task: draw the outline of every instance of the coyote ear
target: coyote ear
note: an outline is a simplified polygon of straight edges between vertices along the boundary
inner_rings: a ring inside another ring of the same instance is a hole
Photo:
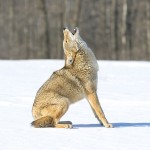
[[[73,30],[75,30],[75,36],[78,36],[79,34],[79,29],[77,27]]]

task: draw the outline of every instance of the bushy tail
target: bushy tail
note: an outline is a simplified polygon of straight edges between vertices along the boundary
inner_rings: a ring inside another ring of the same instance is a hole
[[[55,127],[54,119],[53,118],[49,116],[44,116],[46,117],[43,117],[32,122],[31,125],[35,127],[36,128],[42,128],[51,127]]]

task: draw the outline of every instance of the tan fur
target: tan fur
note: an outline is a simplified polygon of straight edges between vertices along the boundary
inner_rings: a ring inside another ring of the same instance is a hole
[[[39,90],[36,95],[32,110],[33,116],[35,120],[32,123],[33,126],[38,127],[47,127],[68,128],[72,128],[72,122],[63,123],[59,122],[60,118],[65,114],[69,107],[69,105],[82,99],[86,97],[93,111],[93,112],[101,124],[102,123],[105,127],[112,127],[112,125],[108,123],[106,119],[102,109],[100,105],[96,91],[97,91],[97,77],[98,65],[95,56],[91,50],[82,39],[79,34],[79,30],[76,28],[73,35],[68,29],[64,29],[63,34],[64,32],[64,38],[63,45],[65,56],[65,66],[59,70],[54,72],[51,76],[43,85]]]

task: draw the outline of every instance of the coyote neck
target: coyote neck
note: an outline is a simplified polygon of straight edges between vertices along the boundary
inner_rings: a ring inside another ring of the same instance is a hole
[[[86,72],[90,71],[94,72],[92,71],[96,72],[95,71],[97,72],[99,68],[98,65],[97,61],[93,53],[90,48],[89,49],[86,45],[86,47],[83,47],[79,50],[78,51],[76,54],[76,55],[73,66],[74,69],[80,71],[86,71]]]

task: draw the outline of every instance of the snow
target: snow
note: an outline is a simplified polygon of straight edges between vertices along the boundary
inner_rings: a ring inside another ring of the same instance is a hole
[[[71,106],[68,111],[62,119],[64,121],[68,120],[73,122],[75,128],[71,129],[39,128],[41,129],[31,127],[30,124],[33,120],[31,112],[32,106],[36,92],[43,83],[48,79],[52,72],[62,67],[65,61],[60,60],[33,60],[7,61],[1,60],[0,63],[0,149],[3,150],[78,150],[139,150],[150,150],[150,62],[137,62],[131,61],[127,62],[119,61],[99,61],[100,70],[99,72],[98,93],[101,104],[107,118],[114,126],[114,128],[105,128],[99,125],[92,112],[88,103],[85,99]]]

